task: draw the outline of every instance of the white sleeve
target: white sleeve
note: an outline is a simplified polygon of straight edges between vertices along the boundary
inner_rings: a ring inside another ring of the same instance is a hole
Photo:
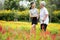
[[[46,8],[44,11],[45,14],[48,14],[48,10]]]

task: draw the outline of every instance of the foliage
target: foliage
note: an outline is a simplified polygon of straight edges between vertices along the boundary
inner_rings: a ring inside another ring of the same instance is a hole
[[[31,22],[17,22],[9,21],[11,22],[7,21],[9,22],[4,21],[0,21],[0,39],[3,40],[23,40],[21,39],[25,40],[29,39],[30,36],[30,39],[34,40],[35,39],[33,33],[31,37],[29,33],[30,33],[31,26]],[[56,34],[56,35],[60,32],[58,32],[60,28],[60,24],[54,23],[50,23],[48,26],[47,30],[50,30],[45,33],[47,33],[47,38],[45,39],[50,40],[51,40],[51,37],[53,34]],[[40,26],[40,22],[36,27],[36,40],[40,40],[42,38],[44,40],[44,39],[43,35],[39,29],[40,28],[39,24]],[[50,35],[49,31],[51,31],[51,33],[52,35]],[[56,39],[60,39],[60,38],[58,38]],[[1,28],[2,26],[2,30]],[[57,34],[55,33],[57,32]],[[51,28],[52,28],[52,29],[51,30]],[[1,38],[1,36],[2,36],[2,37]]]
[[[59,22],[60,24],[60,11],[54,11],[52,15],[52,17],[51,21],[53,22],[57,22],[58,23]]]
[[[24,1],[22,0],[5,0],[5,4],[4,8],[7,9],[13,9],[13,8],[18,10],[19,8],[20,10],[19,1]],[[47,7],[52,6],[54,10],[55,9],[59,10],[60,8],[59,9],[60,5],[59,7],[60,3],[59,4],[60,0],[43,0],[46,1],[47,5]],[[41,0],[36,0],[36,2],[37,6],[36,4],[37,8],[39,8],[40,1],[43,1]],[[30,2],[34,0],[26,0]],[[25,9],[27,8],[22,7]]]
[[[17,21],[23,21],[21,20],[25,21],[29,21],[29,10],[22,11],[14,10],[0,10],[0,20],[13,21],[15,19],[19,20]],[[51,14],[51,19],[50,17],[52,23],[53,22],[60,23],[60,11],[56,11],[52,12],[52,13],[53,14],[49,13],[49,17]],[[39,10],[38,9],[38,11],[39,11]]]
[[[19,4],[18,3],[19,0],[5,0],[5,3],[4,8],[8,10],[11,9],[11,10],[14,9],[18,9],[19,5],[18,7]]]
[[[10,11],[12,10],[2,10],[4,11],[0,11],[0,20],[13,21],[14,19],[18,19],[20,22],[20,20],[24,20],[29,21],[29,11],[28,10],[24,11],[20,11],[14,10]]]

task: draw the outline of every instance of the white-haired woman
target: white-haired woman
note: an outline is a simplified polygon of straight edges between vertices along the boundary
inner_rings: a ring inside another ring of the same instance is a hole
[[[47,26],[49,22],[49,16],[48,11],[45,6],[46,6],[46,2],[45,1],[41,1],[40,4],[40,20],[41,26],[41,30],[44,29],[42,30],[46,31]]]

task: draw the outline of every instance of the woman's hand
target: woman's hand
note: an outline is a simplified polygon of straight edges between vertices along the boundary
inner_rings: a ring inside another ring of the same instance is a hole
[[[38,16],[37,19],[39,18]]]
[[[38,13],[37,18],[38,20],[40,15]]]

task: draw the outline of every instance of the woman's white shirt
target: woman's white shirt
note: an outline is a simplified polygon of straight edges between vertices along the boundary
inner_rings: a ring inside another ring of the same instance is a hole
[[[45,23],[43,24],[48,24],[49,22],[49,16],[47,16],[46,20],[43,21],[45,22],[42,21],[44,18],[47,13],[48,15],[48,10],[44,7],[40,9],[40,22],[41,24]]]
[[[31,16],[36,17],[38,16],[38,12],[37,8],[34,8],[30,10],[30,12]]]

